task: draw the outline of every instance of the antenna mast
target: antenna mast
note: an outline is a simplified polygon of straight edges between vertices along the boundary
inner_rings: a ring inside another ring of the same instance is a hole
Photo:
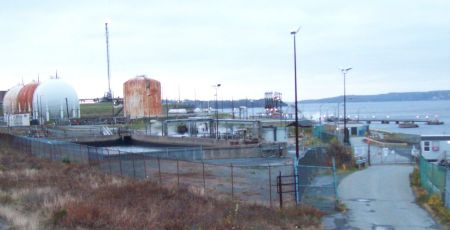
[[[109,95],[108,95],[111,100],[112,98],[111,88],[110,81],[110,65],[109,48],[109,35],[108,28],[108,24],[106,21],[105,26],[105,30],[106,42],[107,60],[107,67],[108,85],[108,91]]]
[[[108,92],[107,99],[110,99],[112,103],[112,117],[114,117],[114,100],[112,94],[110,80],[110,65],[109,48],[109,37],[108,26],[108,22],[105,22],[105,30],[106,42],[107,60],[107,66],[108,84]]]

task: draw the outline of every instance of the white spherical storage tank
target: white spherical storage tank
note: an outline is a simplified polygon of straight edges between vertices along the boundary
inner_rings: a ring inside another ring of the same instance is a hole
[[[52,78],[41,83],[36,89],[33,95],[33,118],[47,121],[52,120],[66,120],[72,118],[80,118],[80,106],[78,97],[76,92],[74,88],[67,83],[62,80],[58,78]]]
[[[3,110],[4,116],[12,114],[15,114],[19,112],[18,109],[18,104],[17,97],[20,91],[23,87],[22,83],[21,85],[17,85],[8,90],[3,99]]]

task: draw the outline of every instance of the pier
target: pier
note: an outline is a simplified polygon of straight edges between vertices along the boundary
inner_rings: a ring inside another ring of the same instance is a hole
[[[424,123],[430,125],[441,125],[445,123],[436,119],[431,119],[411,118],[364,118],[360,118],[355,121],[364,122],[368,124],[375,123],[373,122],[378,122],[382,124],[388,124],[393,123],[397,124],[406,123]]]

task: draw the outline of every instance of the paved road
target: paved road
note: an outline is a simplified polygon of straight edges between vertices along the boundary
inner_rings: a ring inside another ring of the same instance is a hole
[[[379,166],[372,166],[364,170],[356,172],[344,178],[339,185],[338,190],[340,199],[344,202],[349,210],[346,214],[338,214],[324,218],[324,225],[326,229],[409,229],[442,229],[430,216],[428,213],[415,203],[415,199],[409,184],[408,174],[413,170],[412,166],[406,165],[381,165]]]
[[[0,230],[5,230],[9,228],[7,226],[4,222],[3,224],[4,220],[2,219],[0,219]]]

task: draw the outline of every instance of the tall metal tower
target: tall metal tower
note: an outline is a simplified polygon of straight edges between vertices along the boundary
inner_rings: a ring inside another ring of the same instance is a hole
[[[107,99],[110,99],[112,103],[112,115],[114,118],[114,102],[111,89],[110,78],[110,65],[109,48],[109,37],[108,26],[108,22],[105,22],[105,30],[106,42],[107,60],[107,67],[108,85],[108,92]]]

